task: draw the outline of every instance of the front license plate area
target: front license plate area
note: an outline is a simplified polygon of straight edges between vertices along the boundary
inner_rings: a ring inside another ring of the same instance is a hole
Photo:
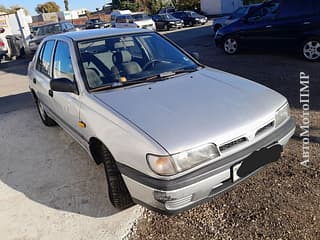
[[[258,169],[269,163],[273,162],[279,159],[281,155],[282,150],[283,150],[281,145],[275,145],[270,148],[264,148],[251,154],[250,156],[245,159],[240,163],[237,164],[232,167],[232,171],[233,181],[240,180],[238,179],[246,176]]]

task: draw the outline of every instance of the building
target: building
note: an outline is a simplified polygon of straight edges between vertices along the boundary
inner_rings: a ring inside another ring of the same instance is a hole
[[[243,6],[243,0],[201,0],[201,10],[204,14],[209,15],[222,15],[231,13],[241,6]]]

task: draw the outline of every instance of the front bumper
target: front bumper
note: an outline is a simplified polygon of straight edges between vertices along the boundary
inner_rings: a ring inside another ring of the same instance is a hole
[[[171,215],[191,208],[229,189],[255,173],[265,165],[278,159],[282,150],[294,133],[295,129],[295,121],[291,118],[283,125],[264,138],[246,148],[210,165],[204,167],[181,177],[171,180],[164,180],[152,178],[127,167],[119,165],[119,168],[126,184],[134,201],[152,210],[160,212],[167,215]],[[242,169],[245,174],[242,174],[239,180],[233,182],[234,176],[233,166],[241,162],[245,167],[239,168],[238,173]],[[276,154],[269,158],[269,152],[268,148],[276,149]],[[268,155],[262,162],[260,157],[266,154]],[[252,162],[248,166],[248,161]]]

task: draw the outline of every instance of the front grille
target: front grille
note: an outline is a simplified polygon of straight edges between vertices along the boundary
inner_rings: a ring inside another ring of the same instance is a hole
[[[247,141],[248,141],[248,139],[244,137],[237,139],[228,143],[224,144],[219,147],[220,152],[225,152],[223,151],[229,150],[234,147],[239,145]]]
[[[257,136],[263,133],[272,128],[273,128],[274,124],[274,120],[273,122],[271,122],[268,124],[259,129],[256,133],[255,136]]]

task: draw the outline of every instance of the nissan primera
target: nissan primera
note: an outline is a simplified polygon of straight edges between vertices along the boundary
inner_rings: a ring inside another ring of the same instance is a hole
[[[107,176],[110,201],[115,207],[120,209],[130,206],[134,202],[166,214],[172,214],[188,209],[205,201],[230,188],[255,173],[268,163],[279,159],[283,148],[294,133],[295,123],[289,114],[289,107],[286,98],[272,90],[249,80],[204,66],[190,55],[170,41],[153,31],[137,29],[100,29],[54,35],[43,40],[29,66],[30,87],[42,122],[48,126],[59,125],[84,147],[97,164],[104,164]]]

